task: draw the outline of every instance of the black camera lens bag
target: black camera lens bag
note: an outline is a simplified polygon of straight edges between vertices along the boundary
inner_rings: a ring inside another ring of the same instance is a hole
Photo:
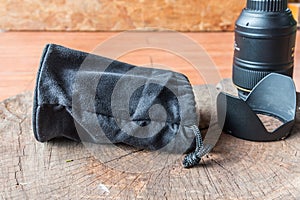
[[[184,166],[189,167],[200,161],[201,156],[212,148],[204,148],[201,136],[197,126],[199,121],[195,106],[195,99],[192,87],[187,77],[182,74],[167,70],[139,67],[103,57],[74,50],[50,43],[45,48],[40,64],[35,91],[33,111],[33,129],[36,139],[41,142],[45,142],[54,138],[63,137],[78,141],[82,141],[103,144],[112,144],[121,143],[140,148],[152,150],[162,150],[177,153],[183,153],[192,147],[197,150],[185,158]]]

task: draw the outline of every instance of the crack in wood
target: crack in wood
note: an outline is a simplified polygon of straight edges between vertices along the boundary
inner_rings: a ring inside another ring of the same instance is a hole
[[[17,136],[18,146],[18,164],[17,162],[18,169],[19,170],[15,171],[15,176],[16,184],[17,186],[21,186],[21,187],[23,191],[22,185],[20,185],[20,183],[18,179],[19,179],[17,174],[20,173],[22,173],[22,164],[21,160],[25,153],[24,150],[25,147],[22,147],[21,142],[20,136],[22,135],[22,123],[23,123],[25,119],[22,120],[22,121],[18,123],[19,129],[18,138]]]
[[[5,109],[13,116],[20,120],[22,120],[22,118],[11,111],[8,105],[8,100],[7,100],[3,102],[4,104]]]
[[[204,165],[203,164],[205,174],[206,174],[208,179],[207,179],[209,182],[212,187],[213,185],[213,187],[218,194],[220,195],[220,191],[219,190],[212,179],[212,178],[207,167],[205,163],[205,161],[203,161]]]
[[[234,174],[224,166],[220,163],[214,159],[212,157],[211,160],[221,167],[223,169],[228,172],[231,176],[234,176]]]
[[[51,160],[52,154],[52,152],[53,144],[48,145],[50,146],[49,150],[48,163],[48,170],[50,167]]]
[[[114,161],[119,160],[126,157],[136,153],[144,151],[143,149],[138,149],[140,150],[135,150],[126,154],[120,156],[116,158],[103,162],[103,164],[107,164]]]

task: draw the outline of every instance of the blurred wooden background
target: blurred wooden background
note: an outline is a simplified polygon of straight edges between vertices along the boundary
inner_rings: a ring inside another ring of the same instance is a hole
[[[0,0],[0,28],[4,31],[10,30],[69,31],[119,31],[131,29],[137,29],[148,30],[165,28],[180,31],[229,31],[234,29],[234,22],[245,5],[246,0],[150,0],[87,0],[89,1],[80,0]]]
[[[144,0],[90,0],[88,1],[80,0],[0,0],[0,31],[113,31],[136,30],[155,30],[168,29],[180,31],[233,31],[235,21],[246,4],[246,0]],[[289,0],[290,3],[299,3],[300,0]]]

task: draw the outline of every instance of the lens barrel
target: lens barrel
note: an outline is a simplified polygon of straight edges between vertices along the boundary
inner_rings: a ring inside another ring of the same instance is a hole
[[[268,74],[273,72],[287,75],[293,77],[294,58],[297,23],[293,17],[291,11],[287,7],[287,0],[247,0],[247,5],[236,22],[235,31],[235,45],[233,67],[233,82],[238,87],[240,98],[245,98],[257,83]]]

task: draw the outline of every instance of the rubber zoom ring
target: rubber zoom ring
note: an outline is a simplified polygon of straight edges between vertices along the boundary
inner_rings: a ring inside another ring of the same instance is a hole
[[[273,12],[281,12],[286,10],[287,8],[287,0],[248,0],[247,3],[247,9],[255,11]]]
[[[237,86],[241,88],[243,88],[247,90],[252,90],[252,89],[260,80],[266,76],[271,73],[278,73],[292,77],[293,75],[293,67],[290,68],[286,70],[280,71],[257,71],[245,69],[237,66],[234,66],[233,69],[233,83]]]

